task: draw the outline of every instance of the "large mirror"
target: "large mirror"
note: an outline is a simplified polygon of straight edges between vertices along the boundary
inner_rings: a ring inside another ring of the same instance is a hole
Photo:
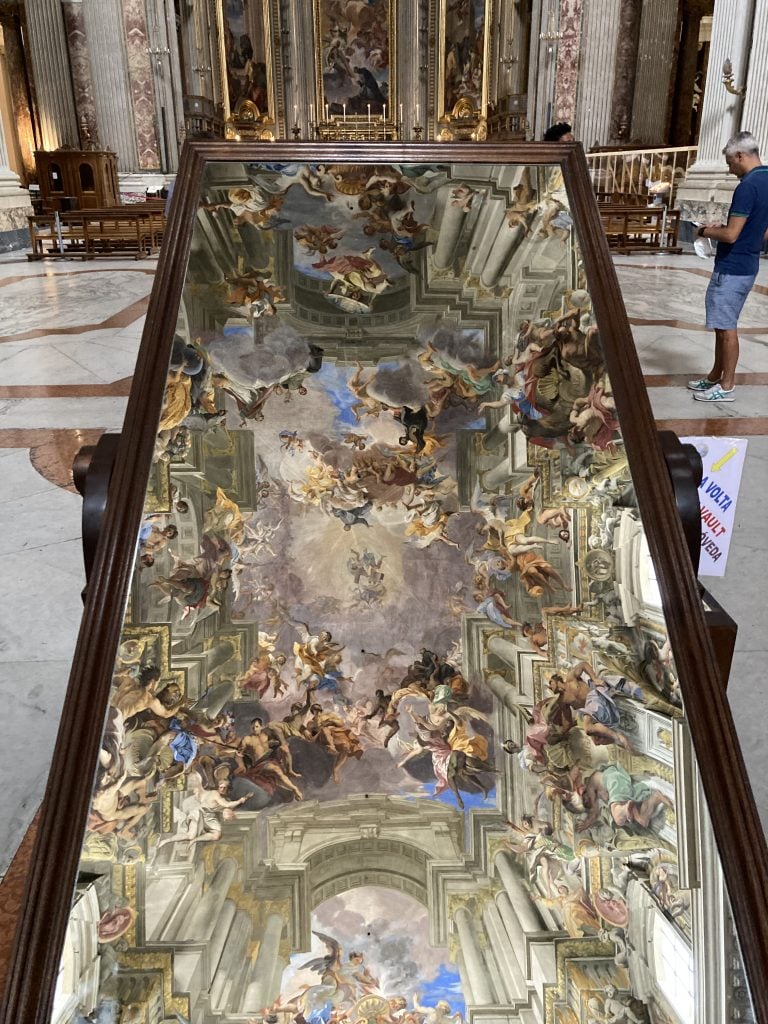
[[[629,389],[633,362],[610,265],[596,237],[580,155],[567,146],[566,177],[551,148],[498,149],[492,162],[455,147],[333,155],[318,147],[207,148],[189,157],[158,285],[143,358],[161,347],[163,401],[82,848],[78,878],[50,1020],[123,1023],[442,1024],[453,1022],[712,1024],[760,1018],[761,978],[745,976],[761,938],[741,954],[691,738],[716,746],[731,728],[721,692],[695,693],[714,677],[682,541],[662,571],[650,553],[681,534],[661,475],[647,485],[660,464],[643,393]],[[750,832],[732,837],[753,873],[730,869],[729,886],[760,886],[762,847]],[[749,799],[735,752],[728,746],[718,770],[736,802]],[[731,813],[707,784],[720,838]],[[739,926],[765,908],[740,906]]]

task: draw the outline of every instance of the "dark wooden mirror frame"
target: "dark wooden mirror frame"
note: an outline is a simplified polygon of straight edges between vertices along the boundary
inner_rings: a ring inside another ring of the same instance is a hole
[[[92,790],[90,776],[82,766],[96,764],[133,564],[173,335],[205,164],[210,161],[287,161],[371,163],[516,163],[561,165],[572,208],[578,211],[579,239],[637,497],[657,577],[689,725],[741,947],[756,1021],[768,1024],[768,852],[705,620],[699,593],[622,299],[600,222],[580,144],[451,145],[417,144],[401,145],[240,144],[188,143],[182,156],[169,224],[152,294],[82,622],[9,968],[0,1016],[4,1024],[48,1024]]]

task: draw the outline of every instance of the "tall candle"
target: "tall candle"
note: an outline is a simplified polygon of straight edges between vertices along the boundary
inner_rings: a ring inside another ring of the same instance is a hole
[[[294,123],[297,123],[298,105],[294,103]]]
[[[315,110],[314,103],[311,103],[310,106],[311,121],[314,123],[315,119]]]
[[[415,118],[417,125],[419,122],[419,106],[418,101],[415,106]]]
[[[367,106],[367,119],[370,124],[371,116],[371,106],[369,103]]]
[[[344,123],[346,120],[346,105],[344,102],[343,107],[343,117]]]
[[[403,105],[401,102],[399,105],[399,120],[402,124],[403,118]]]
[[[329,105],[327,102],[325,105],[325,118],[327,122],[329,119]]]
[[[383,119],[386,123],[387,110],[387,107],[385,102],[383,105]]]

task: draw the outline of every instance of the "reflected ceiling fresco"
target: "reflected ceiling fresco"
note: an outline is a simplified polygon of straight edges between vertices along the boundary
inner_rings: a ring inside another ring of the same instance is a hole
[[[743,986],[709,825],[699,802],[678,685],[562,176],[558,168],[499,165],[281,164],[208,164],[197,216],[128,607],[57,998],[56,1021],[446,1024],[451,1021],[688,1023],[727,1019]],[[703,936],[715,936],[734,966],[734,988],[716,1002]]]

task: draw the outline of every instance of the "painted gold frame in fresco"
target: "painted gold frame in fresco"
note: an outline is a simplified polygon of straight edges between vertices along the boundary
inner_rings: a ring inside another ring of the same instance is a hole
[[[183,153],[175,200],[152,294],[84,614],[18,923],[0,1014],[2,1024],[48,1024],[92,789],[92,775],[81,766],[96,764],[132,572],[174,331],[206,161],[328,162],[357,164],[477,162],[478,152],[470,146],[448,145],[261,144],[188,143]],[[622,299],[593,198],[586,164],[580,144],[520,144],[483,146],[483,163],[560,164],[576,221],[603,347],[640,509],[656,573],[698,763],[741,946],[756,1022],[768,1024],[768,912],[768,854],[703,612],[698,582],[695,578]]]
[[[275,136],[274,128],[279,122],[279,113],[275,85],[275,65],[273,45],[273,16],[271,0],[261,0],[264,23],[262,27],[262,36],[265,54],[267,88],[269,112],[260,112],[260,117],[254,116],[253,120],[238,118],[231,109],[231,99],[229,95],[225,43],[224,0],[215,0],[219,63],[220,82],[226,137],[232,139],[238,137],[238,129],[243,128],[250,136],[266,141],[272,141]]]
[[[323,138],[344,137],[345,126],[342,116],[333,114],[326,123],[324,119],[325,97],[322,72],[323,62],[321,31],[321,4],[325,0],[313,0],[315,94],[314,105],[317,124],[323,123],[324,129],[320,133]],[[388,119],[385,121],[382,115],[372,115],[371,123],[380,129],[383,124],[385,135],[388,128],[393,131],[397,125],[399,104],[397,86],[397,54],[398,54],[396,9],[398,0],[389,0],[389,89],[387,101]],[[354,115],[348,114],[346,120],[347,128],[356,132],[356,137],[380,137],[376,128],[370,130],[364,135],[366,123],[365,115]]]
[[[437,51],[438,56],[435,101],[437,136],[444,141],[449,141],[454,138],[470,138],[474,141],[484,141],[485,137],[483,129],[487,121],[491,70],[491,32],[495,10],[496,0],[483,0],[484,8],[483,77],[481,89],[481,104],[479,110],[470,110],[471,102],[461,99],[449,111],[445,105],[445,64],[447,0],[437,0],[437,22],[438,28]],[[460,131],[462,120],[466,125],[469,134]],[[480,134],[477,131],[477,125],[481,126]],[[441,135],[440,124],[443,128]]]

